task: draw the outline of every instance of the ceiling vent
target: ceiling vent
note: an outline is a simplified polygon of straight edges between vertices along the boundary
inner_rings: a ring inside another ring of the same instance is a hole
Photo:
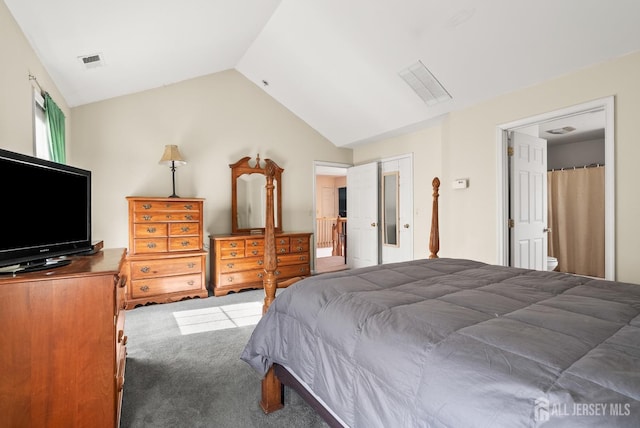
[[[557,135],[562,135],[576,130],[576,128],[569,126],[565,126],[565,127],[548,130],[544,131],[547,133]]]
[[[420,60],[418,62],[399,72],[399,74],[405,81],[427,105],[433,105],[451,99],[452,97],[427,68],[423,64]]]
[[[93,68],[102,67],[104,64],[104,62],[101,54],[91,54],[93,55],[80,56],[79,59],[86,68],[89,69]]]

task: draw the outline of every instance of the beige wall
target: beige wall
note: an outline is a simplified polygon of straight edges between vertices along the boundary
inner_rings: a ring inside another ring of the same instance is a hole
[[[423,131],[403,137],[354,148],[354,163],[361,163],[367,160],[414,151],[414,178],[416,203],[426,207],[426,201],[419,202],[419,198],[427,198],[430,193],[419,185],[432,175],[440,175],[442,181],[440,203],[441,256],[469,258],[492,263],[497,263],[499,248],[496,219],[498,215],[497,140],[496,130],[498,125],[557,110],[604,97],[615,96],[615,115],[616,255],[616,279],[640,284],[640,263],[636,260],[640,250],[640,200],[637,188],[640,177],[638,165],[640,158],[640,52],[488,101],[449,115],[441,124],[431,131],[430,138],[420,137]],[[418,224],[428,219],[416,216],[415,253],[427,242],[428,232],[417,230]],[[453,190],[450,183],[456,178],[469,178],[469,189]],[[427,152],[433,146],[434,153]]]
[[[33,81],[29,80],[29,74],[35,76],[42,89],[48,92],[52,98],[68,118],[70,111],[66,103],[42,65],[7,8],[4,2],[0,2],[0,86],[1,90],[0,103],[0,148],[29,155],[34,155],[33,128],[33,87],[37,87]],[[69,120],[67,120],[66,133],[68,143],[70,128]]]
[[[166,144],[177,144],[187,164],[176,169],[176,193],[181,196],[205,198],[205,235],[227,233],[231,231],[231,189],[229,165],[245,156],[270,158],[285,170],[282,177],[283,203],[283,228],[289,231],[313,231],[315,218],[313,207],[313,160],[351,163],[352,150],[337,148],[238,72],[229,70],[156,89],[82,106],[72,109],[73,130],[71,150],[79,166],[93,171],[93,233],[95,238],[104,239],[106,247],[128,246],[126,195],[166,197],[172,193],[170,168],[158,164]]]
[[[338,187],[346,187],[346,176],[324,176],[318,175],[316,178],[316,217],[322,217],[322,212],[331,212],[327,217],[337,217],[338,213],[339,203]],[[322,188],[332,188],[334,192],[333,204],[329,207],[323,207]]]

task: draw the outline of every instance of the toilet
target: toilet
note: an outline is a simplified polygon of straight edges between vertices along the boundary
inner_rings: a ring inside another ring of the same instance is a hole
[[[557,268],[558,264],[558,262],[557,258],[551,257],[547,257],[547,270],[549,271],[553,271]]]

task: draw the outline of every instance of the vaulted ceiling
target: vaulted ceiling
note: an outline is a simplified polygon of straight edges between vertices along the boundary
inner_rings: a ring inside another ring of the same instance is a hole
[[[337,146],[350,146],[415,129],[448,113],[494,97],[640,50],[640,0],[480,0],[110,0],[4,0],[67,103],[72,107],[157,87],[229,69],[236,69]],[[426,104],[399,75],[402,71],[420,61],[452,98],[433,104]],[[98,55],[99,62],[85,64],[83,58]]]

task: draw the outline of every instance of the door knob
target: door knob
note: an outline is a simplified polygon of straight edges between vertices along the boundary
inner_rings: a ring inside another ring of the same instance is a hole
[[[551,228],[544,228],[543,231],[545,233],[551,233]]]
[[[407,229],[410,227],[409,224],[404,224],[404,228],[408,228]]]
[[[376,227],[377,224],[374,222],[372,223],[371,224],[372,227]]]

